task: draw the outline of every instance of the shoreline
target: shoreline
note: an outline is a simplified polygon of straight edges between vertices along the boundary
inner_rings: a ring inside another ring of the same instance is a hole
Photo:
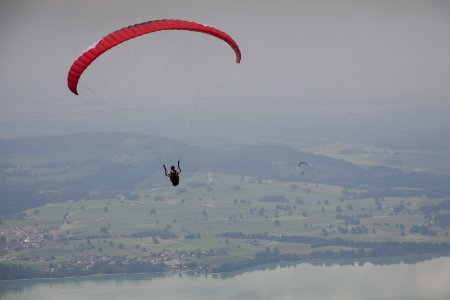
[[[113,273],[100,273],[88,275],[55,277],[39,277],[11,279],[0,279],[0,285],[4,283],[10,283],[26,281],[62,281],[76,279],[84,280],[110,278],[124,275],[131,276],[148,276],[156,278],[170,277],[176,274],[185,274],[189,276],[209,276],[213,278],[228,278],[249,272],[265,270],[275,267],[289,267],[304,264],[308,264],[312,266],[320,266],[349,265],[358,266],[367,263],[371,263],[375,265],[387,265],[410,264],[415,264],[435,259],[450,258],[450,252],[443,255],[442,253],[418,254],[413,254],[402,256],[370,257],[362,258],[327,259],[285,260],[271,261],[259,264],[245,266],[232,270],[221,272],[199,272],[195,270],[170,270],[159,272],[145,272],[127,273],[123,272]]]

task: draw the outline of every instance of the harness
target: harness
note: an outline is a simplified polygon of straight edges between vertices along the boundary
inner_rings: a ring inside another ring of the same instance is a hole
[[[173,185],[173,186],[177,186],[179,183],[179,176],[177,172],[173,172],[171,171],[169,176],[170,180]]]

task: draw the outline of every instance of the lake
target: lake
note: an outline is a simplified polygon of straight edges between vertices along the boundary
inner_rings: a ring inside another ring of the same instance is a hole
[[[124,275],[89,277],[76,279],[46,280],[25,280],[5,282],[0,283],[0,299],[15,300],[23,299],[44,300],[61,299],[68,300],[91,299],[102,300],[125,299],[131,300],[138,299],[166,300],[191,299],[199,300],[206,299],[275,299],[279,300],[302,299],[331,299],[335,300],[370,299],[406,299],[410,300],[419,299],[450,299],[450,257],[442,257],[412,264],[401,263],[384,265],[376,265],[372,263],[341,265],[314,265],[303,263],[295,266],[279,267],[269,267],[265,270],[255,270],[237,274],[198,276],[179,274],[162,276],[148,275]]]

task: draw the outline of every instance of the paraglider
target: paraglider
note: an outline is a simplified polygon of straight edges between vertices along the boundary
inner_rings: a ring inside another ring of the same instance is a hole
[[[310,165],[306,162],[303,161],[299,163],[298,166],[301,170],[301,174],[304,174],[304,167],[302,166],[306,166]]]
[[[179,174],[181,173],[180,162],[179,160],[176,168],[173,164],[171,167],[169,172],[164,164],[163,165],[163,169],[164,167],[165,174],[170,180],[173,186],[177,186],[179,183]]]
[[[144,22],[125,27],[110,33],[101,38],[80,55],[72,64],[67,77],[67,82],[69,90],[75,95],[79,95],[78,84],[83,74],[94,61],[110,49],[128,41],[144,35],[151,34],[155,32],[166,31],[185,31],[196,32],[211,36],[223,41],[234,51],[236,64],[241,62],[241,52],[237,43],[226,33],[214,27],[192,21],[171,19],[163,19]],[[169,177],[173,186],[179,185],[179,175],[181,172],[180,161],[176,167],[172,165],[169,171],[163,163],[165,175]],[[186,141],[192,124],[189,124],[185,140]],[[127,119],[127,124],[132,125]],[[140,77],[138,81],[142,81]]]

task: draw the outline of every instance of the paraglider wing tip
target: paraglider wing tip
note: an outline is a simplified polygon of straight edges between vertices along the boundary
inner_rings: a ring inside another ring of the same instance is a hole
[[[77,89],[74,89],[70,88],[70,91],[74,94],[78,96],[79,95]]]
[[[77,86],[73,84],[73,83],[70,79],[70,74],[69,72],[68,79],[68,87],[71,92],[76,95],[78,95]]]

